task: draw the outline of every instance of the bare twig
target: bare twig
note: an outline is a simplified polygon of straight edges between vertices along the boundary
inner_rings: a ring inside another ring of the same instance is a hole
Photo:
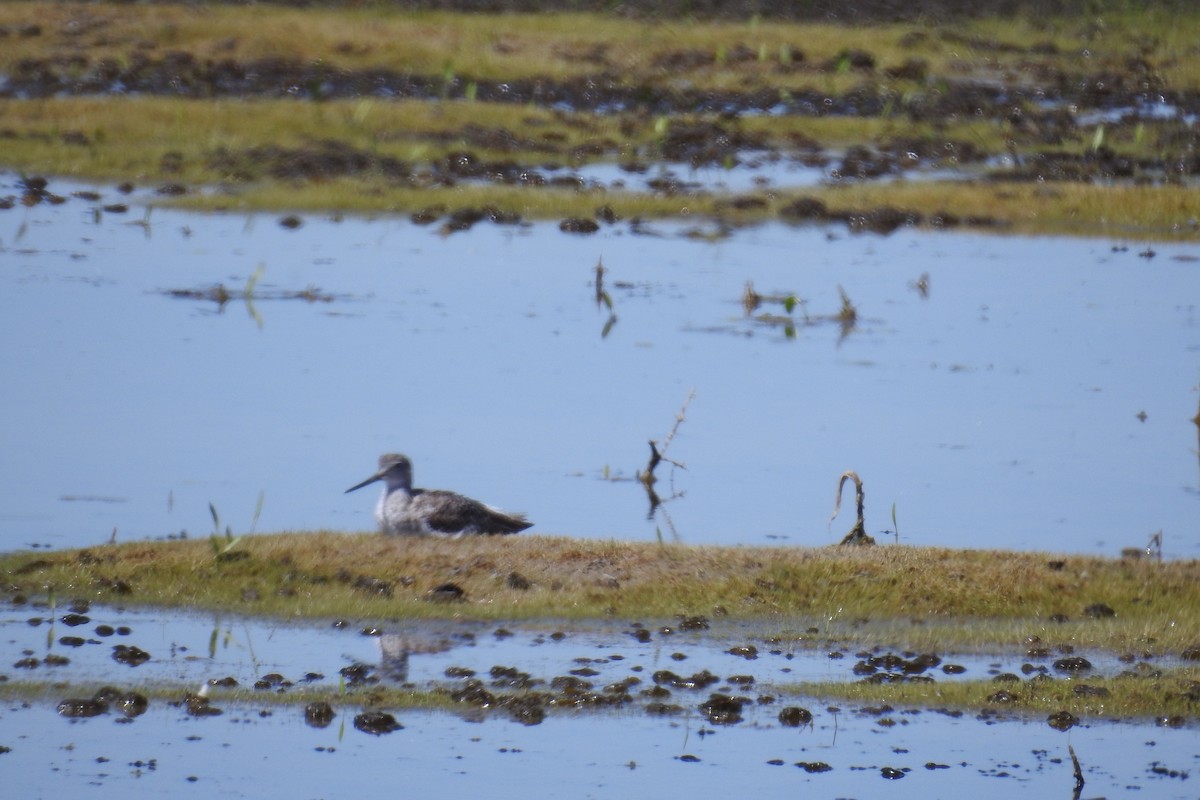
[[[680,410],[676,416],[675,422],[671,430],[665,439],[663,445],[663,452],[665,453],[676,434],[680,426],[685,420],[686,411],[695,395],[695,387],[689,391],[689,394]],[[674,462],[670,462],[678,466],[682,466]]]
[[[693,388],[676,416],[675,421],[670,431],[664,439],[660,451],[657,440],[649,440],[651,455],[646,469],[637,476],[649,488],[655,481],[654,471],[661,462],[665,461],[678,468],[686,469],[686,465],[667,457],[666,452],[674,438],[681,424],[685,421],[687,408],[695,395],[695,389]]]

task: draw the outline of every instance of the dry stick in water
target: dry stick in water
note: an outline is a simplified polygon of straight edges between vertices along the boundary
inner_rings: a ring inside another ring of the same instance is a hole
[[[1085,783],[1080,763],[1076,755],[1072,745],[1068,745],[1069,753],[1073,764],[1075,783],[1073,796],[1074,800],[1078,800]]]
[[[855,471],[846,471],[840,477],[834,509],[829,520],[830,525],[839,512],[843,487],[846,480],[851,480],[855,483],[856,489],[857,519],[856,525],[843,539],[839,544],[844,545],[874,545],[876,541],[865,532],[864,517],[864,498],[863,483]]]
[[[676,467],[686,469],[686,465],[666,457],[665,454],[685,417],[687,408],[696,393],[693,387],[676,417],[675,422],[663,443],[661,452],[655,440],[649,440],[651,455],[645,470],[638,473],[637,477],[647,492],[650,504],[649,518],[653,516],[663,502],[653,487],[657,479],[653,472],[660,463],[664,460]],[[678,535],[668,517],[668,526],[672,528],[673,535],[678,539]]]
[[[660,451],[656,440],[649,440],[651,455],[646,470],[639,474],[639,479],[649,488],[656,480],[654,472],[660,462],[665,461],[679,468],[686,469],[685,465],[666,457],[666,453],[681,424],[685,420],[686,410],[695,395],[695,389],[693,388],[676,416],[674,425],[664,440]]]

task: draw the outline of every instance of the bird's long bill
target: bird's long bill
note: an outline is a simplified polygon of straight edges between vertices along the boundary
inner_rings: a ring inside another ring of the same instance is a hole
[[[349,493],[382,479],[384,473],[381,471],[367,479],[347,489],[345,493]]]

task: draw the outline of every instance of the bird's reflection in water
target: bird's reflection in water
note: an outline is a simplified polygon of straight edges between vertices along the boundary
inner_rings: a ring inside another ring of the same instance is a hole
[[[410,630],[396,633],[384,633],[376,639],[381,652],[380,665],[380,676],[385,680],[398,683],[408,682],[409,674],[409,658],[413,655],[425,655],[441,653],[473,641],[473,635],[453,635],[443,632],[427,630]]]

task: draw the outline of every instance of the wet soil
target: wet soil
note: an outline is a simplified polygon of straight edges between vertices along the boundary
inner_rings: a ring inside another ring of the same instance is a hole
[[[958,79],[904,94],[874,77],[926,78],[914,61],[877,70],[872,54],[850,50],[842,56],[863,78],[863,86],[840,94],[795,88],[784,94],[773,88],[737,90],[679,88],[630,78],[614,70],[561,79],[553,76],[492,80],[466,76],[424,75],[385,69],[355,69],[274,57],[244,60],[206,58],[180,50],[160,55],[140,53],[125,62],[86,54],[22,59],[0,83],[0,97],[28,99],[62,96],[141,94],[200,99],[227,97],[289,98],[315,100],[373,97],[388,99],[447,100],[461,99],[568,109],[575,112],[662,114],[716,114],[731,118],[746,114],[878,116],[899,107],[910,120],[939,120],[962,114],[1007,122],[1048,142],[1061,141],[1074,121],[1064,107],[1087,110],[1136,107],[1147,102],[1161,102],[1183,109],[1196,109],[1200,93],[1169,88],[1145,60],[1129,61],[1126,71],[1086,72],[1047,61],[1025,66],[1037,76],[1036,86]],[[496,135],[468,126],[463,137],[513,149],[542,149],[546,144],[507,131]],[[674,67],[695,69],[710,65],[711,56],[676,50],[660,58]],[[804,68],[815,77],[844,70],[842,60]]]
[[[748,79],[735,89],[706,86],[707,71],[760,68],[761,52],[740,41],[715,52],[682,47],[654,53],[641,72],[624,69],[601,44],[585,51],[565,41],[554,50],[565,63],[590,68],[586,74],[491,79],[465,74],[344,66],[337,51],[314,61],[280,57],[219,57],[142,42],[121,58],[90,50],[110,47],[102,30],[56,30],[28,24],[6,34],[46,42],[45,53],[64,37],[71,42],[70,53],[23,58],[0,78],[0,99],[143,95],[185,99],[256,98],[315,102],[349,98],[457,100],[553,109],[562,123],[586,132],[594,127],[583,115],[600,115],[617,120],[620,136],[596,129],[596,136],[568,143],[562,132],[469,124],[455,130],[400,135],[456,147],[425,162],[410,161],[334,137],[298,145],[275,142],[213,149],[202,155],[163,152],[158,169],[165,178],[189,169],[232,184],[262,180],[313,182],[359,176],[410,190],[471,185],[597,189],[573,169],[596,160],[618,161],[632,174],[662,163],[721,168],[788,159],[825,168],[831,182],[866,182],[898,177],[915,169],[970,169],[993,182],[1186,183],[1200,173],[1199,132],[1185,121],[1200,110],[1200,92],[1172,86],[1161,76],[1152,47],[1121,61],[1077,58],[1048,41],[1007,41],[963,34],[938,24],[984,14],[1029,14],[1035,4],[986,5],[939,0],[905,3],[878,0],[853,6],[852,19],[839,3],[724,3],[623,5],[620,14],[730,18],[753,13],[767,19],[833,19],[857,24],[917,18],[931,24],[900,42],[915,54],[895,64],[862,48],[846,47],[833,58],[809,58],[801,42],[786,48],[789,56],[770,68],[788,78],[787,89]],[[888,118],[900,127],[968,120],[988,121],[1006,132],[1009,150],[993,153],[970,141],[898,134],[834,149],[803,136],[771,137],[744,120],[764,116]],[[721,199],[719,215],[773,213],[796,223],[844,222],[851,230],[886,234],[909,225],[995,227],[1001,223],[988,217],[959,216],[950,209],[850,208],[833,213],[806,198],[775,208],[766,190]],[[433,204],[412,213],[413,220],[453,234],[483,221],[506,225],[522,223],[521,215],[488,204],[449,208]],[[1156,120],[1154,156],[1124,156],[1103,142],[1142,137],[1142,108],[1174,108],[1176,121]],[[962,48],[973,60],[935,74],[919,53],[926,48]],[[650,192],[668,197],[708,194],[706,190],[671,175],[647,180]],[[467,2],[410,4],[467,11],[527,10],[541,3]],[[601,207],[592,215],[561,219],[562,231],[594,234],[606,220]],[[1102,114],[1107,134],[1082,153],[1080,119]],[[4,206],[63,199],[31,185],[23,197],[2,198]],[[81,129],[56,133],[68,147],[93,147],[94,134]],[[859,79],[854,87],[838,91],[815,88],[832,76],[847,74]],[[158,189],[165,197],[187,194],[188,187],[170,180]],[[1037,13],[1071,13],[1083,4],[1064,1]],[[44,134],[4,128],[0,136],[15,140]],[[279,224],[298,228],[304,221],[293,215]]]
[[[827,21],[849,23],[904,21],[942,22],[988,16],[1010,16],[1035,12],[1046,16],[1099,11],[1104,4],[1086,0],[997,0],[991,3],[972,0],[859,0],[849,5],[842,0],[809,0],[799,3],[780,0],[627,0],[616,6],[609,0],[572,0],[570,6],[575,12],[612,13],[638,19],[743,19],[757,16],[765,19],[795,21]],[[409,9],[493,13],[524,13],[562,10],[562,3],[551,0],[395,0],[392,5]],[[355,5],[337,0],[277,0],[277,5],[296,7]],[[1157,0],[1153,5],[1169,8],[1190,8],[1188,0]]]

